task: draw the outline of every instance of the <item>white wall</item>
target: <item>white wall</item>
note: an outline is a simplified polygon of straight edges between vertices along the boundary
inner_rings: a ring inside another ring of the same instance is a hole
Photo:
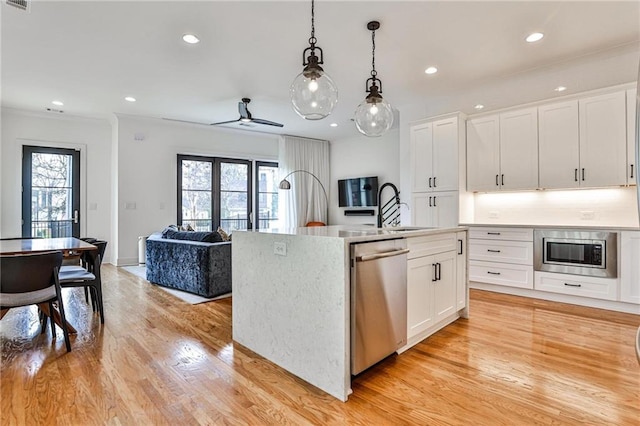
[[[111,232],[111,196],[110,192],[111,170],[110,166],[111,150],[111,124],[106,120],[82,118],[58,114],[29,112],[2,108],[1,152],[2,176],[0,235],[6,238],[21,235],[22,204],[21,197],[22,145],[48,146],[81,149],[81,235],[109,239]],[[110,260],[108,250],[105,260]]]
[[[379,185],[389,182],[394,183],[400,190],[399,147],[399,128],[394,128],[379,138],[371,138],[361,135],[346,139],[338,140],[331,142],[330,157],[331,172],[330,195],[330,225],[376,224],[376,216],[344,216],[344,208],[338,207],[338,192],[337,181],[340,179],[371,176],[378,176]],[[401,193],[401,201],[410,202],[410,192]],[[387,193],[385,188],[385,198]]]
[[[160,231],[169,224],[175,224],[177,219],[177,154],[187,154],[276,161],[278,156],[278,136],[254,132],[244,132],[123,115],[117,115],[117,145],[114,149],[117,154],[117,186],[115,190],[115,205],[117,220],[117,233],[112,240],[116,241],[115,263],[119,265],[138,264],[138,237]],[[135,140],[137,135],[145,140]]]
[[[639,227],[636,187],[626,188],[594,189],[556,191],[548,190],[511,193],[483,193],[474,194],[474,223],[481,224],[520,224],[533,225]]]

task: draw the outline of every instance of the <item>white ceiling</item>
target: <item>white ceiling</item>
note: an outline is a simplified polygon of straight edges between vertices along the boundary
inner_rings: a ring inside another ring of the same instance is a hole
[[[475,103],[483,103],[490,110],[560,95],[552,90],[560,84],[569,87],[563,95],[636,80],[640,55],[640,1],[489,2],[419,1],[316,1],[316,37],[325,54],[325,69],[339,86],[339,102],[332,115],[322,121],[308,122],[296,115],[289,103],[288,87],[301,69],[302,54],[310,34],[310,1],[238,1],[162,2],[34,1],[29,14],[1,3],[2,106],[30,110],[61,109],[70,115],[107,117],[112,113],[171,118],[208,123],[238,118],[237,104],[241,97],[250,97],[252,116],[286,124],[283,129],[255,126],[255,130],[335,140],[359,134],[350,119],[362,99],[371,64],[371,36],[365,24],[374,18],[382,23],[376,34],[376,63],[386,99],[402,113],[410,106],[429,116],[458,110],[472,115]],[[534,31],[544,32],[546,38],[535,44],[524,43],[525,36]],[[196,45],[187,45],[180,36],[194,32],[202,41]],[[428,65],[436,65],[440,71],[431,77],[423,72]],[[50,104],[53,99],[64,101],[63,108]],[[139,100],[131,104],[122,99],[131,95]],[[328,126],[333,122],[340,124],[336,129]]]

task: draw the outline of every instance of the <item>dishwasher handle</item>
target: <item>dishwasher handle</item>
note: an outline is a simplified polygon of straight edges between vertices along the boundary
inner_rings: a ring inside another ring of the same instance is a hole
[[[404,254],[409,253],[410,249],[403,249],[399,250],[392,251],[379,253],[364,254],[356,257],[356,262],[364,262],[384,258],[396,256]]]

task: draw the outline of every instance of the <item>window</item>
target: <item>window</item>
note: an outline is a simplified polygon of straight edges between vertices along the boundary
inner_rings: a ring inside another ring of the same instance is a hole
[[[256,196],[257,216],[257,220],[255,224],[256,229],[271,229],[277,226],[278,216],[278,164],[271,162],[256,162],[257,173],[256,174]]]
[[[219,226],[229,233],[238,229],[268,228],[277,221],[277,163],[256,162],[255,195],[253,189],[252,162],[247,160],[182,155],[178,155],[178,211],[177,224],[184,226],[191,225],[196,231],[214,231]],[[256,213],[259,223],[252,224],[253,200],[260,207]]]

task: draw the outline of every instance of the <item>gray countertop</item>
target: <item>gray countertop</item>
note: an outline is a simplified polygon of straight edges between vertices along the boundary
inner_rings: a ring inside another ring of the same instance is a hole
[[[546,229],[575,229],[596,230],[619,231],[640,231],[640,228],[628,227],[602,226],[566,225],[555,225],[533,224],[510,224],[488,223],[466,223],[461,225],[469,228],[476,227],[510,228],[523,228]]]

